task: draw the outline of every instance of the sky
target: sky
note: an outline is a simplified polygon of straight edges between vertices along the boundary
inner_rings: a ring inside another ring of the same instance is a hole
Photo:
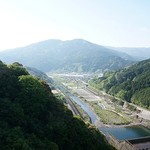
[[[19,47],[25,46],[30,44],[49,39],[71,40],[72,39],[84,39],[100,45],[119,47],[150,47],[150,0],[0,0],[0,50],[2,50]]]

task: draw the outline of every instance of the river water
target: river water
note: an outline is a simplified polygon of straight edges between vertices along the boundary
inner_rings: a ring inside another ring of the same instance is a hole
[[[106,137],[110,134],[114,136],[114,137],[120,141],[123,140],[127,139],[131,139],[143,137],[150,136],[150,130],[142,126],[130,126],[126,127],[118,127],[112,128],[102,127],[98,129],[102,132],[102,133],[106,135]],[[91,119],[92,124],[96,124],[95,123],[97,119],[97,116],[94,111],[90,108],[91,107],[79,98],[75,96],[69,92],[68,91],[64,86],[60,85],[58,86],[61,91],[62,91],[70,98],[79,105],[80,105],[83,110],[88,114]]]
[[[116,139],[120,141],[125,140],[140,138],[150,136],[150,130],[140,125],[141,126],[137,126],[138,125],[134,126],[121,127],[111,128],[99,128],[99,130],[103,132],[107,137],[108,133],[111,135],[113,135]]]
[[[88,106],[89,105],[84,102],[79,98],[75,96],[68,91],[68,89],[67,89],[62,85],[58,83],[55,81],[57,83],[57,87],[63,92],[64,92],[66,96],[68,96],[71,100],[72,98],[72,101],[76,102],[89,116],[91,120],[91,123],[94,124],[95,124],[96,119],[97,121],[97,117],[96,114],[91,110],[92,109]]]
[[[80,105],[83,110],[88,114],[91,120],[92,124],[95,124],[96,119],[97,121],[97,116],[96,115],[91,109],[88,105],[89,104],[87,104],[77,97],[75,96],[70,96],[71,99],[79,105]]]
[[[150,130],[142,126],[129,126],[125,127],[116,127],[114,128],[102,127],[98,129],[107,136],[110,134],[114,136],[114,137],[120,141],[129,139],[133,139],[138,138],[150,136]],[[88,114],[91,119],[92,124],[95,124],[96,119],[97,121],[97,117],[96,115],[86,103],[79,98],[75,96],[71,95],[70,94],[70,98],[74,101],[79,105],[80,105],[83,110]]]

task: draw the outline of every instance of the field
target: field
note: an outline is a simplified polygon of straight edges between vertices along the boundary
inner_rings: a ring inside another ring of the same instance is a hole
[[[89,102],[90,104],[94,109],[96,113],[100,118],[103,123],[106,124],[110,124],[121,125],[128,124],[132,121],[131,120],[128,116],[128,118],[123,116],[124,115],[119,114],[116,112],[111,111],[106,109],[103,109],[98,105],[94,102]]]
[[[60,76],[57,78],[57,82],[59,78],[59,80],[70,92],[78,97],[83,101],[86,103],[88,103],[92,110],[96,113],[98,117],[101,122],[107,125],[126,125],[131,124],[129,125],[138,124],[146,124],[147,127],[149,124],[149,120],[148,122],[139,116],[140,114],[134,109],[136,108],[131,105],[130,105],[123,101],[111,96],[107,94],[102,91],[95,91],[92,89],[88,88],[83,79],[83,78],[65,76],[66,77]],[[84,112],[80,106],[77,106],[80,112],[85,115],[85,120],[88,120],[87,114]],[[132,106],[131,108],[128,106]]]

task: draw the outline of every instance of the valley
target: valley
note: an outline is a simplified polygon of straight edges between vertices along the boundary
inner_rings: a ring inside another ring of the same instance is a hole
[[[0,17],[1,21],[0,30],[0,150],[150,150],[150,20],[150,0],[96,0],[92,1],[78,0],[54,0],[0,0]]]
[[[99,130],[100,132],[104,134],[109,143],[111,144],[118,149],[120,149],[119,148],[121,141],[131,139],[139,139],[144,137],[146,138],[150,136],[150,130],[147,128],[150,128],[150,118],[147,116],[150,116],[150,111],[147,110],[138,106],[130,104],[114,97],[105,93],[106,92],[100,91],[95,91],[89,87],[87,82],[89,78],[93,77],[93,75],[83,75],[61,74],[54,74],[51,76],[58,84],[58,87],[55,89],[59,91],[58,92],[62,93],[66,96],[67,95],[73,103],[75,103],[80,106],[83,110],[84,111],[83,113],[87,113],[90,118],[90,122],[96,126]],[[117,141],[111,140],[112,136],[116,138],[120,143],[116,146],[114,143]],[[137,109],[135,110],[130,109],[129,105],[133,106]],[[68,103],[69,108],[73,111],[72,106]],[[115,100],[117,102],[114,102],[114,98]],[[82,119],[82,113],[81,114],[80,113]],[[66,89],[62,89],[62,88],[62,87]]]
[[[133,111],[128,108],[128,105],[133,105],[126,102],[120,101],[122,100],[117,100],[117,98],[114,98],[115,97],[109,95],[102,91],[99,91],[97,92],[92,89],[88,87],[88,83],[84,82],[90,77],[86,75],[76,75],[78,76],[72,75],[56,74],[51,78],[53,78],[62,84],[69,92],[77,97],[89,106],[96,114],[99,119],[100,120],[106,125],[104,126],[112,127],[120,125],[129,125],[142,124],[146,124],[146,121],[150,121],[150,118],[147,117],[147,114],[149,117],[150,113],[149,111],[135,105],[133,106],[137,108],[138,109]],[[114,99],[117,101],[114,104]],[[143,113],[145,111],[148,113]]]
[[[75,109],[78,109],[80,113],[79,115],[83,120],[87,122],[88,120],[83,118],[82,116],[86,113],[89,117],[90,119],[90,123],[94,124],[99,130],[106,138],[108,142],[116,148],[119,149],[123,146],[122,141],[131,139],[135,139],[148,138],[150,135],[150,118],[147,116],[150,116],[150,111],[147,110],[143,108],[128,103],[109,95],[102,91],[97,91],[88,86],[88,82],[87,82],[89,79],[94,77],[94,75],[86,74],[52,74],[51,76],[56,84],[56,89],[59,93],[63,93],[64,97],[64,100],[67,96],[72,103],[77,104]],[[66,104],[71,111],[72,111],[74,115],[78,115],[79,114],[75,114],[72,108],[72,104],[66,102]],[[80,107],[83,111],[79,110]],[[136,107],[136,110],[132,109]],[[142,112],[146,111],[146,113]],[[114,144],[117,143],[118,141],[118,144]],[[127,146],[126,143],[125,146]]]

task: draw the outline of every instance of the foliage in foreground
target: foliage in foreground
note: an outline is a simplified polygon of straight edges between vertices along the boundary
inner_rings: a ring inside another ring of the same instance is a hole
[[[8,66],[0,62],[0,126],[0,149],[3,150],[49,150],[63,150],[67,149],[72,150],[79,150],[86,149],[84,150],[108,149],[112,149],[107,143],[104,138],[94,127],[89,124],[85,124],[83,121],[78,118],[74,118],[71,112],[61,103],[53,96],[49,89],[48,85],[36,78],[28,74],[28,73],[18,62]]]

